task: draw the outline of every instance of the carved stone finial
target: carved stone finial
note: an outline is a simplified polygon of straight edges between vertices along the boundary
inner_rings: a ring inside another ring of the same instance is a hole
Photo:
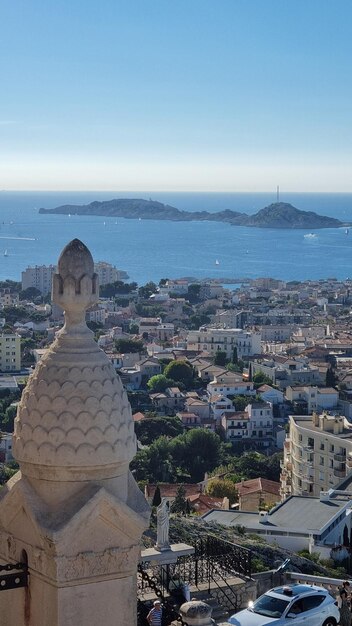
[[[65,331],[71,331],[75,326],[75,330],[85,331],[85,310],[97,302],[99,289],[97,276],[94,272],[94,264],[92,256],[87,247],[79,239],[74,239],[66,246],[59,257],[58,266],[58,274],[54,274],[53,279],[53,290],[52,297],[53,301],[64,309],[65,313]]]

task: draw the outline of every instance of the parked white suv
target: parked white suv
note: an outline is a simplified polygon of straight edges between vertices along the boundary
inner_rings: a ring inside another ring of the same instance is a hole
[[[246,609],[230,617],[228,621],[234,626],[332,626],[336,626],[339,621],[339,611],[337,603],[327,590],[320,587],[301,584],[294,584],[272,589],[260,597]]]

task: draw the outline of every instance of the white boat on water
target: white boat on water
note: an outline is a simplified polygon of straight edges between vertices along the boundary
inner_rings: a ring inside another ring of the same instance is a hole
[[[7,248],[4,252],[4,257],[8,257],[8,251]]]
[[[304,238],[311,239],[316,238],[317,236],[316,234],[312,233],[308,233],[304,235]]]
[[[215,260],[215,265],[219,265],[220,263],[218,259]]]

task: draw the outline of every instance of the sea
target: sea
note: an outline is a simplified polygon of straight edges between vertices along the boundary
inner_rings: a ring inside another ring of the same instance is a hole
[[[17,192],[0,190],[0,279],[21,280],[21,271],[30,265],[55,264],[62,249],[72,238],[79,238],[89,247],[95,260],[106,261],[127,272],[131,280],[143,284],[151,280],[157,282],[162,278],[192,277],[197,278],[215,278],[236,286],[246,279],[258,277],[272,277],[288,281],[334,277],[342,280],[352,276],[352,228],[324,229],[314,231],[249,228],[213,222],[176,222],[149,220],[131,220],[119,218],[38,214],[40,207],[53,208],[63,204],[80,204],[116,198],[141,198],[157,200],[187,211],[205,210],[213,212],[229,209],[252,214],[276,200],[276,193],[125,192]],[[310,210],[348,222],[352,222],[352,193],[281,193],[280,200],[291,203],[299,209]]]

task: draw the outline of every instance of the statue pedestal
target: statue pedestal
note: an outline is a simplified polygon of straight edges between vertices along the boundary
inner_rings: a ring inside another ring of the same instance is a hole
[[[140,559],[141,562],[151,562],[162,565],[167,564],[175,563],[179,557],[193,554],[195,552],[195,548],[191,546],[184,543],[178,543],[176,544],[171,544],[169,550],[160,551],[155,548],[149,548],[142,551]]]

